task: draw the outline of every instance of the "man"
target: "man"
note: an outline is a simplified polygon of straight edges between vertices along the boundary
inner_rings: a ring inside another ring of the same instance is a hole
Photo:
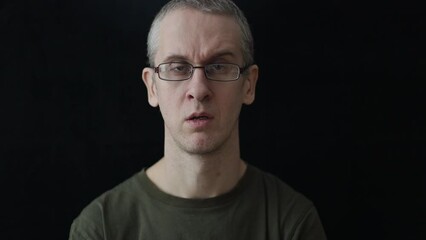
[[[163,7],[154,20],[149,33],[147,45],[150,67],[143,68],[142,79],[147,89],[148,101],[151,106],[160,108],[164,123],[164,154],[162,158],[96,199],[85,208],[72,224],[69,239],[105,240],[130,239],[245,239],[322,240],[326,238],[318,213],[311,201],[274,176],[260,170],[240,158],[239,131],[239,116],[243,104],[249,105],[255,100],[255,89],[258,76],[258,66],[253,63],[253,42],[248,23],[242,12],[231,0],[172,0]]]

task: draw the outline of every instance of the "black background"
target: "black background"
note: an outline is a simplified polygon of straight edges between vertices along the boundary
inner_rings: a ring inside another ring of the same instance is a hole
[[[378,8],[349,1],[242,1],[236,1],[246,13],[254,34],[256,61],[261,68],[255,104],[243,108],[241,119],[242,157],[247,161],[278,176],[313,200],[317,206],[330,239],[426,239],[425,194],[426,120],[424,116],[425,102],[426,59],[422,48],[425,43],[425,14],[419,6],[392,2]],[[70,222],[89,201],[158,159],[162,154],[163,134],[161,117],[158,110],[149,106],[140,74],[146,62],[145,52],[147,31],[155,13],[165,1],[108,0],[86,1],[6,1],[1,4],[0,27],[1,144],[0,178],[1,190],[0,239],[67,239]]]

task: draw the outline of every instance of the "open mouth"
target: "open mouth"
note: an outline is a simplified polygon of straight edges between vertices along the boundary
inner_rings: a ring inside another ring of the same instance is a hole
[[[206,116],[194,116],[190,118],[188,119],[190,120],[205,120],[210,119]]]

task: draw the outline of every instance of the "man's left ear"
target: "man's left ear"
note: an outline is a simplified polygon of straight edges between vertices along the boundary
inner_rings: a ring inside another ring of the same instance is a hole
[[[249,105],[253,103],[255,99],[255,93],[258,76],[259,69],[257,65],[252,65],[245,71],[248,71],[244,84],[244,93],[243,103],[247,105]]]

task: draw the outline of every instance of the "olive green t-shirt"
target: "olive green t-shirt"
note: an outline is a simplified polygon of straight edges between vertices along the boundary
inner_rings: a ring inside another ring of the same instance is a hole
[[[69,235],[69,240],[195,240],[232,240],[321,240],[325,240],[326,236],[316,208],[311,201],[278,178],[249,164],[246,172],[234,189],[227,193],[220,196],[206,199],[189,199],[176,197],[163,192],[148,178],[144,169],[112,189],[104,193],[89,204],[72,223]]]

